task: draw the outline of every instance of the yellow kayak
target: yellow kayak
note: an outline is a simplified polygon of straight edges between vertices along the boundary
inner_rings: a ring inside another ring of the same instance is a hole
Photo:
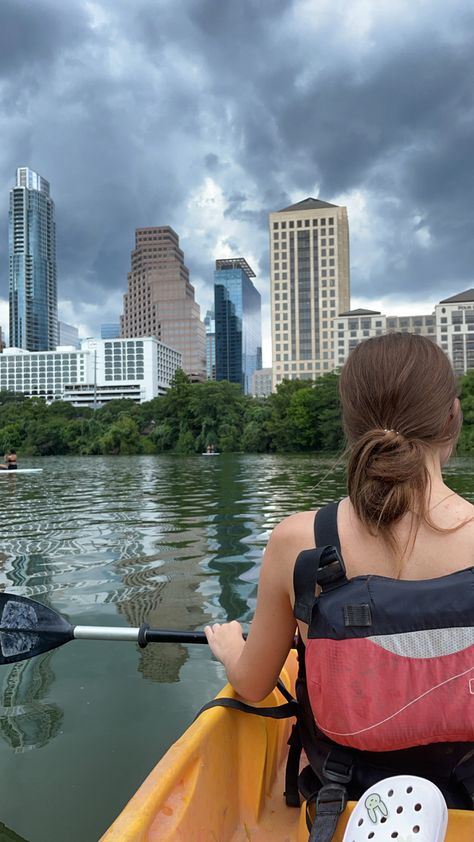
[[[300,809],[287,807],[283,796],[287,743],[293,720],[277,720],[248,715],[235,710],[216,707],[203,713],[162,758],[99,842],[229,842],[307,842],[308,835],[304,804]],[[446,842],[474,842],[474,812],[450,810]],[[293,692],[297,670],[296,653],[292,650],[281,675],[284,685]],[[350,802],[339,820],[334,842],[341,842],[354,803]],[[274,691],[261,705],[275,705],[283,702],[280,692]],[[236,697],[231,687],[227,686],[217,695]]]

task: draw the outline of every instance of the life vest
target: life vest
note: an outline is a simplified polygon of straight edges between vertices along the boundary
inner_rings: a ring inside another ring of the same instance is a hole
[[[300,713],[292,740],[296,748],[301,742],[319,786],[331,782],[345,786],[350,798],[358,798],[367,787],[392,774],[408,773],[428,778],[440,787],[450,807],[474,809],[474,567],[432,580],[406,581],[370,575],[347,579],[337,529],[337,502],[321,508],[315,518],[315,548],[300,553],[294,567],[295,617],[309,625],[306,649],[300,641],[297,692]],[[315,596],[317,583],[321,592]]]
[[[394,774],[411,774],[431,780],[442,792],[449,808],[474,810],[474,567],[432,580],[405,581],[373,576],[346,577],[337,528],[337,502],[319,509],[315,519],[315,547],[299,554],[294,569],[295,617],[308,625],[307,647],[299,638],[297,644],[299,667],[295,701],[279,681],[286,703],[275,707],[257,708],[235,699],[219,697],[205,705],[200,712],[219,705],[260,716],[297,718],[290,737],[285,780],[285,795],[288,806],[300,807],[300,794],[306,799],[309,842],[330,842],[348,799],[358,800],[367,788]],[[303,748],[309,763],[300,773],[300,759]],[[316,803],[314,822],[310,805]]]

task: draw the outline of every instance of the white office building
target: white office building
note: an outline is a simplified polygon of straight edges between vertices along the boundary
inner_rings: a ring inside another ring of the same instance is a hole
[[[434,341],[446,352],[452,363],[456,375],[461,376],[474,367],[474,287],[440,301],[434,308],[434,312],[429,315],[395,316],[387,316],[376,311],[361,309],[357,309],[341,313],[334,320],[334,357],[337,367],[341,367],[352,349],[362,341],[372,336],[393,332],[406,332],[424,335]]]
[[[437,342],[450,358],[456,375],[460,376],[470,369],[474,368],[474,289],[472,288],[443,300],[435,308]]]
[[[57,400],[66,400],[77,406],[83,405],[96,406],[113,399],[128,398],[140,403],[165,393],[178,367],[182,367],[181,353],[151,337],[109,340],[89,339],[82,342],[80,351],[69,347],[59,347],[56,351],[40,352],[30,352],[15,348],[8,348],[0,356],[0,389],[20,392],[30,397],[36,396],[44,398],[48,403]]]
[[[362,341],[371,337],[387,333],[404,332],[419,334],[426,336],[437,342],[436,315],[387,316],[377,311],[360,308],[341,313],[333,322],[334,350],[334,358],[336,367],[342,367],[349,353]]]

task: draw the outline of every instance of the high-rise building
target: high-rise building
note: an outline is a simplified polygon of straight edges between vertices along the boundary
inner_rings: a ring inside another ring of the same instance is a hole
[[[206,332],[206,376],[207,380],[216,380],[216,364],[215,341],[215,324],[214,311],[208,310],[204,319],[204,323]]]
[[[120,322],[115,322],[113,323],[105,323],[101,324],[100,329],[100,339],[111,339],[120,338]]]
[[[71,346],[78,349],[80,346],[78,328],[65,322],[59,321],[58,324],[58,346],[62,347]]]
[[[339,313],[349,310],[350,287],[349,272],[349,235],[347,209],[311,197],[269,215],[270,246],[273,388],[284,379],[313,379],[334,368],[336,364],[333,348],[333,319]]]
[[[262,360],[261,315],[261,296],[251,280],[256,275],[244,258],[216,259],[216,269],[214,273],[216,368],[216,380],[225,380],[240,384],[245,394],[250,394],[252,390],[252,379],[254,371],[261,368]]]
[[[184,263],[184,255],[179,246],[179,237],[170,226],[136,229],[135,248],[131,256],[131,270],[128,275],[128,290],[124,296],[124,311],[121,317],[121,337],[154,336],[160,341],[180,352],[184,371],[195,381],[204,381],[206,368],[205,339],[205,327],[200,318],[200,309],[194,298],[194,289],[189,280],[189,272]]]
[[[16,183],[10,192],[9,231],[9,276],[10,346],[32,351],[54,350],[57,346],[58,328],[57,295],[57,278],[54,203],[50,196],[50,184],[37,173],[27,167],[19,167],[16,172]]]

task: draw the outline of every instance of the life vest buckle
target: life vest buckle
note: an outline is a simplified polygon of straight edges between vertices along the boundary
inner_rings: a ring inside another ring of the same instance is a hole
[[[354,762],[352,758],[344,755],[336,750],[331,750],[325,758],[322,768],[324,779],[339,784],[348,784],[352,779],[354,767]]]
[[[328,546],[323,549],[320,559],[319,565],[316,576],[316,580],[323,590],[328,590],[341,584],[347,581],[346,576],[346,572],[344,563],[337,549],[333,546]]]
[[[344,786],[336,784],[327,784],[320,788],[316,797],[316,815],[338,815],[343,812],[347,804],[347,792]]]

